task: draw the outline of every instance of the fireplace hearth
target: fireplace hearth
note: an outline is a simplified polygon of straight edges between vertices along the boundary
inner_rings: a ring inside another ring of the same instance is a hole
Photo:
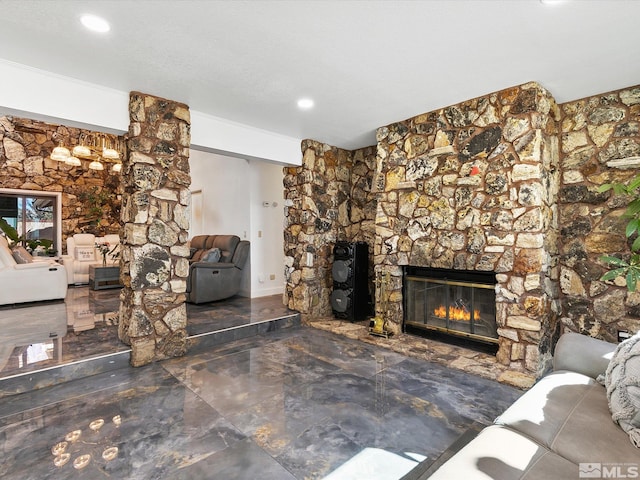
[[[404,312],[403,329],[406,333],[410,333],[433,337],[455,343],[464,343],[491,350],[497,350],[498,338],[496,323],[496,312],[495,291],[496,281],[495,274],[491,272],[465,271],[408,266],[404,268],[403,283]]]

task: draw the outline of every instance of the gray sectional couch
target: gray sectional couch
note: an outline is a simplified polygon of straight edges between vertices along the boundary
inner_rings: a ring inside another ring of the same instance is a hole
[[[191,254],[189,261],[189,274],[187,282],[187,301],[196,304],[216,301],[228,298],[239,293],[242,287],[243,274],[248,262],[250,251],[250,242],[235,235],[199,235],[193,237],[190,242]]]
[[[592,478],[640,478],[640,450],[631,443],[629,435],[613,422],[607,399],[605,387],[596,381],[597,377],[605,372],[616,345],[569,332],[561,337],[556,347],[552,372],[541,379],[489,426],[485,428],[470,442],[428,477],[433,480],[512,479],[542,480]]]

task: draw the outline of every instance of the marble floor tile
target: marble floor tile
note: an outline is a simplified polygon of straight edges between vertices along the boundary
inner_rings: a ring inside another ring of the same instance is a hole
[[[322,331],[307,330],[300,335],[287,340],[286,345],[292,349],[303,351],[317,358],[337,366],[345,370],[367,377],[373,376],[381,369],[387,368],[391,365],[403,361],[406,357],[397,353],[360,342],[354,342],[346,338]]]
[[[0,427],[15,420],[14,415],[19,414],[23,416],[35,412],[44,407],[64,401],[69,402],[76,398],[78,402],[84,402],[85,396],[96,394],[101,391],[117,388],[131,387],[136,384],[143,386],[155,385],[158,373],[163,374],[164,381],[173,382],[173,378],[164,374],[163,370],[149,369],[120,368],[111,372],[90,376],[77,380],[58,384],[50,387],[34,390],[0,399]]]
[[[12,480],[70,478],[185,479],[300,480],[358,478],[379,478],[398,479],[422,459],[434,460],[479,420],[485,422],[499,414],[520,392],[492,381],[416,359],[390,353],[382,348],[307,327],[299,327],[265,334],[214,347],[208,351],[134,369],[130,367],[15,396],[0,398],[0,478]],[[385,477],[365,476],[375,463],[371,458],[384,459]],[[366,477],[353,477],[353,471]]]
[[[249,439],[244,439],[217,453],[194,464],[181,469],[173,474],[170,478],[180,480],[208,479],[235,480],[297,480],[295,476],[288,471],[268,454]]]
[[[424,371],[425,362],[414,358],[409,358],[399,363],[388,367],[385,372],[385,379],[386,383],[412,395],[447,408],[449,412],[454,413],[486,425],[492,423],[496,416],[496,412],[501,413],[518,398],[523,392],[510,386],[477,376],[468,374],[439,364],[427,363],[429,371],[427,376]]]
[[[245,437],[241,432],[190,390],[184,387],[157,364],[139,369],[134,382],[126,382],[94,391],[72,392],[72,385],[68,388],[70,396],[65,399],[4,418],[0,430],[0,438],[4,439],[2,464],[0,468],[0,477],[28,479],[63,478],[76,474],[76,470],[83,470],[84,478],[168,478],[177,470],[188,466],[224,449]],[[81,381],[86,390],[88,383],[100,383],[100,379],[89,378]],[[112,447],[117,450],[112,458],[105,458],[105,452]],[[85,467],[79,468],[77,463],[86,463]],[[59,452],[57,458],[53,453],[57,448]],[[70,454],[65,463],[64,453]]]
[[[322,478],[366,448],[376,448],[403,458],[411,456],[434,459],[461,435],[476,418],[487,422],[503,410],[506,403],[518,397],[519,390],[458,371],[452,374],[431,363],[413,359],[376,347],[317,330],[303,328],[286,332],[266,345],[256,342],[250,352],[233,352],[221,357],[212,352],[189,360],[183,359],[165,363],[165,367],[227,418],[239,429],[298,478]],[[443,382],[460,382],[459,386],[435,387]]]
[[[127,352],[130,348],[118,339],[118,315],[120,299],[120,289],[113,289],[93,291],[87,286],[69,287],[65,301],[38,302],[0,307],[0,379],[32,372],[119,352]],[[254,325],[258,334],[261,322],[296,315],[283,304],[281,294],[253,299],[235,296],[223,301],[199,305],[187,304],[188,331],[190,335],[209,333],[227,328]],[[233,338],[235,334],[232,330],[229,336]]]
[[[281,295],[273,295],[271,296],[251,299],[235,296],[220,302],[204,304],[187,304],[187,314],[189,319],[188,330],[188,335],[195,335],[209,332],[213,329],[218,330],[257,323],[297,314],[284,306]]]
[[[119,290],[92,291],[87,287],[74,287],[68,289],[67,296],[64,301],[42,302],[0,307],[0,326],[5,327],[0,330],[0,379],[72,363],[79,360],[128,351],[129,347],[119,341],[117,333],[119,298]]]

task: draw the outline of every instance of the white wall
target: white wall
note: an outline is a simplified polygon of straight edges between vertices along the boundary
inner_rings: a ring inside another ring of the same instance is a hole
[[[9,114],[76,127],[122,134],[129,129],[129,115],[128,110],[129,92],[124,92],[0,59],[0,76],[2,83],[0,90],[0,114]],[[289,137],[217,117],[197,111],[198,105],[190,105],[191,117],[191,142],[193,146],[231,155],[238,155],[247,158],[258,158],[301,166],[300,139]]]
[[[262,161],[250,160],[251,171],[250,186],[251,184],[250,207],[252,254],[255,252],[252,268],[251,289],[253,297],[263,296],[284,293],[284,226],[283,169],[281,165],[273,164]]]
[[[258,160],[247,160],[191,149],[189,161],[192,181],[190,191],[201,190],[202,208],[202,228],[204,234],[234,234],[251,241],[250,267],[243,281],[242,295],[254,298],[274,294],[282,294],[284,287],[284,272],[283,232],[284,212],[283,205],[282,166]],[[263,202],[270,202],[269,207],[263,207]]]
[[[300,139],[290,137],[234,122],[200,112],[191,107],[191,144],[196,147],[208,149],[224,155],[239,156],[249,159],[261,159],[300,166],[302,162]]]
[[[202,190],[202,225],[204,233],[211,234],[234,234],[248,240],[250,228],[249,203],[250,188],[249,181],[250,171],[249,162],[242,159],[229,157],[191,149],[189,161],[191,174],[191,191]]]

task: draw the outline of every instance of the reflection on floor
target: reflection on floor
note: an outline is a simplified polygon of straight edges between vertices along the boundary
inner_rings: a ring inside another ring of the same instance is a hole
[[[329,480],[399,478],[422,459],[433,461],[473,425],[487,424],[519,396],[520,392],[506,385],[313,328],[300,326],[230,342],[193,354],[135,369],[128,367],[47,388],[0,399],[0,449],[4,454],[0,467],[0,479],[100,478],[139,479],[258,479],[262,480],[323,479]]]
[[[91,290],[87,287],[70,288],[64,301],[35,303],[0,308],[0,379],[60,366],[88,359],[129,351],[129,347],[119,341],[117,331],[120,290]],[[215,303],[199,305],[187,305],[189,336],[205,336],[210,333],[284,317],[295,314],[284,306],[280,295],[253,299],[237,297]]]

